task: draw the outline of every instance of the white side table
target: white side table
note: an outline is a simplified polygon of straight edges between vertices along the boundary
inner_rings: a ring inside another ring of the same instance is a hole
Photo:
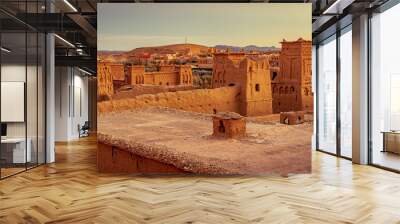
[[[31,162],[31,156],[32,156],[31,152],[31,148],[32,142],[30,138],[27,138],[25,143],[25,138],[7,138],[1,140],[1,144],[5,146],[12,146],[13,153],[12,157],[12,162],[15,163],[20,163]],[[25,144],[27,143],[26,152],[25,149]]]

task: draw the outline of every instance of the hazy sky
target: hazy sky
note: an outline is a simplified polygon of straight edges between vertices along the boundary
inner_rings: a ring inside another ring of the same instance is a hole
[[[214,46],[218,44],[241,46],[251,45],[280,47],[279,43],[284,38],[288,40],[295,40],[301,37],[311,41],[311,4],[297,4],[245,3],[234,4],[228,3],[213,4],[165,3],[98,3],[98,50],[130,50],[138,47],[155,46],[171,44],[184,43],[187,36],[187,42],[209,46]]]

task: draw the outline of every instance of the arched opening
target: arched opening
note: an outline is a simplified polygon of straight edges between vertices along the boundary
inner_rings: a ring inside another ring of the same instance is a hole
[[[256,84],[255,87],[255,89],[258,93],[260,90],[260,84]]]
[[[288,124],[289,122],[288,121],[288,117],[285,117],[283,122],[284,124]]]
[[[223,120],[220,120],[219,123],[218,131],[221,133],[225,133],[225,126],[224,128]]]

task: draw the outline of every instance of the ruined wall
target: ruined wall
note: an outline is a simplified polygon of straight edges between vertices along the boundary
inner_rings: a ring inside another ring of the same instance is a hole
[[[171,92],[141,95],[133,98],[107,101],[101,102],[98,103],[98,112],[100,113],[116,111],[136,109],[152,106],[159,106],[172,108],[189,111],[208,113],[213,113],[221,111],[230,111],[239,113],[240,107],[240,100],[239,98],[240,88],[236,87],[222,87],[224,88],[210,89],[203,89],[184,91]]]

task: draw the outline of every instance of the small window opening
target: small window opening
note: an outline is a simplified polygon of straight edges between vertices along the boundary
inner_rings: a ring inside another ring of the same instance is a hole
[[[220,120],[219,123],[219,132],[221,133],[225,133],[225,128],[222,120]]]

